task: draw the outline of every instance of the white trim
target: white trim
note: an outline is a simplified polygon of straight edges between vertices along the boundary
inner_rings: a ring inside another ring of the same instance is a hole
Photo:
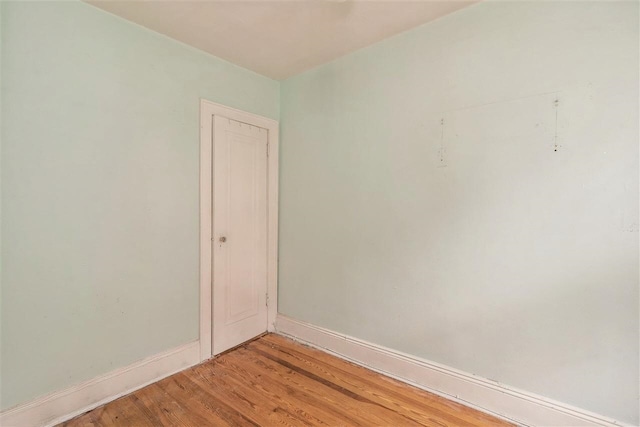
[[[195,341],[149,357],[127,366],[79,384],[71,386],[9,409],[0,413],[0,425],[7,427],[20,427],[51,426],[67,420],[141,388],[199,363],[199,343]]]
[[[211,227],[212,209],[212,116],[218,115],[238,121],[260,127],[268,130],[269,153],[268,158],[268,229],[267,242],[268,246],[267,277],[268,302],[267,330],[271,332],[275,330],[275,323],[277,312],[278,216],[278,163],[279,141],[279,123],[274,120],[228,107],[201,99],[200,166],[200,360],[204,361],[212,356],[212,252],[211,247],[212,231]]]
[[[277,315],[276,332],[386,375],[482,411],[523,425],[538,426],[581,426],[617,426],[626,425],[618,421],[531,393],[524,391],[487,379],[419,358],[281,315]]]

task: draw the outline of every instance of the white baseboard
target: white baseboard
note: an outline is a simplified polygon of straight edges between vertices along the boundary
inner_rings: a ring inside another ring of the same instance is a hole
[[[200,351],[199,340],[155,355],[85,382],[52,393],[4,411],[0,415],[0,425],[4,427],[30,427],[51,426],[72,418],[96,407],[120,397],[182,370],[200,363]]]
[[[338,333],[278,314],[276,325],[276,332],[378,372],[490,414],[527,426],[556,426],[569,427],[604,426],[622,426],[621,422],[540,396],[520,390],[471,374]]]

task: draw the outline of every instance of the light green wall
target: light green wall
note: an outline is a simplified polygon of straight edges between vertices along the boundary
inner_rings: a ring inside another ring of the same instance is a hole
[[[286,81],[282,83],[280,309],[285,314],[633,423],[638,423],[638,3],[489,2],[474,6]],[[77,2],[0,2],[1,145],[1,203],[0,372],[3,409],[198,338],[198,102],[200,97],[277,119],[279,114],[279,84]]]
[[[279,83],[205,54],[79,2],[2,2],[0,7],[2,14],[2,229],[2,409],[95,376],[198,338],[199,222],[199,97],[276,119],[279,114]]]
[[[638,420],[639,301],[638,202],[638,2],[484,2],[282,82],[279,307],[283,314],[635,424]]]

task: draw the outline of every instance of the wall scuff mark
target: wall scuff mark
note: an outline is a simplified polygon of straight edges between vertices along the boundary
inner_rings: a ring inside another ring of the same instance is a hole
[[[441,128],[441,140],[439,152],[439,163],[438,167],[441,168],[447,167],[445,156],[446,153],[444,137],[444,133],[445,121],[442,117],[440,122]]]
[[[560,146],[558,143],[558,115],[559,101],[558,97],[554,100],[555,116],[555,121],[554,142],[554,152],[557,152]]]

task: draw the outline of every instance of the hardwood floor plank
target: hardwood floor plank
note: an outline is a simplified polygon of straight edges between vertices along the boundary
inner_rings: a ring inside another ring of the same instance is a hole
[[[133,394],[138,397],[140,402],[153,414],[153,419],[161,423],[155,425],[172,425],[182,427],[190,427],[194,425],[190,418],[190,415],[178,401],[169,393],[164,390],[161,385],[166,379],[146,387]]]
[[[93,426],[128,426],[130,425],[153,426],[137,409],[130,395],[119,398],[109,404],[91,411],[62,424],[66,427]]]
[[[151,425],[161,425],[162,423],[159,417],[155,412],[151,410],[149,406],[145,404],[143,400],[137,394],[130,395],[131,399],[140,412],[148,419]]]
[[[289,406],[297,408],[297,411],[302,411],[319,420],[316,424],[341,425],[347,424],[352,425],[359,425],[358,421],[354,418],[350,418],[347,411],[341,407],[336,405],[327,405],[327,402],[321,398],[315,393],[310,392],[303,388],[283,382],[281,377],[275,372],[266,371],[264,366],[260,366],[247,363],[243,363],[240,367],[236,364],[229,366],[241,380],[250,381],[251,378],[259,378],[256,382],[256,386],[273,399],[281,402],[285,402]]]
[[[220,369],[223,364],[223,357],[210,366],[203,365],[196,369],[196,375],[192,375],[190,379],[200,387],[207,390],[218,399],[225,401],[230,409],[234,410],[237,414],[241,415],[243,419],[235,422],[249,423],[251,425],[260,425],[261,420],[269,420],[270,424],[289,425],[285,417],[275,412],[277,405],[256,394],[244,384],[234,383],[227,373]]]
[[[204,365],[203,369],[210,372],[209,376],[205,376],[206,380],[219,382],[228,388],[238,391],[244,400],[251,404],[251,409],[260,413],[262,418],[281,417],[280,423],[285,424],[293,418],[299,421],[295,424],[312,425],[326,425],[322,419],[326,417],[325,413],[320,419],[311,412],[306,411],[306,405],[294,405],[291,399],[283,399],[281,395],[277,394],[278,390],[271,381],[265,380],[260,373],[251,373],[247,370],[245,365],[241,365],[221,359],[214,365]],[[225,376],[214,375],[221,373]]]
[[[309,389],[306,385],[287,381],[278,370],[277,364],[270,366],[264,361],[250,359],[250,363],[243,363],[243,365],[249,375],[261,376],[261,382],[267,384],[266,388],[280,394],[282,400],[285,400],[301,407],[310,412],[330,425],[366,426],[367,424],[352,413],[352,409],[339,400],[332,399],[332,396],[323,395],[318,393],[316,389]],[[242,357],[249,358],[248,353],[244,354],[239,353],[238,358]],[[239,369],[236,364],[233,369]]]
[[[194,374],[196,370],[192,370],[189,374],[181,373],[175,380],[175,384],[181,386],[188,397],[187,402],[196,400],[208,411],[217,415],[230,425],[235,426],[247,426],[258,427],[261,425],[248,413],[244,412],[242,407],[238,403],[238,397],[234,390],[225,390],[221,385],[213,383],[202,385],[198,380],[198,376]]]
[[[328,377],[346,386],[351,386],[357,389],[362,390],[372,398],[378,398],[396,407],[403,406],[413,412],[424,413],[426,405],[430,418],[438,414],[444,417],[441,422],[452,422],[456,425],[478,425],[478,420],[483,420],[494,425],[512,425],[508,422],[496,423],[496,418],[477,411],[470,411],[468,407],[433,394],[407,385],[397,380],[383,376],[360,366],[338,358],[316,349],[301,345],[291,346],[289,339],[279,336],[271,335],[262,340],[253,342],[248,346],[259,347],[266,351],[277,351],[281,357],[297,360],[309,369],[314,370],[320,375]]]
[[[335,372],[321,362],[311,358],[304,359],[293,351],[288,351],[278,347],[265,345],[252,344],[252,348],[261,348],[264,352],[275,353],[280,357],[293,363],[303,363],[308,370],[319,376],[329,379],[335,384],[357,394],[363,399],[367,399],[389,410],[400,414],[417,422],[429,424],[435,422],[440,425],[455,425],[463,427],[471,427],[475,426],[474,422],[461,417],[449,410],[444,410],[431,402],[410,399],[403,395],[395,393],[391,390],[380,390],[373,388],[371,383],[346,370]],[[424,413],[425,405],[429,410],[428,414]]]
[[[66,427],[96,426],[105,427],[119,426],[152,427],[166,426],[189,427],[224,426],[284,426],[290,427],[340,426],[457,427],[512,426],[512,424],[387,377],[315,349],[301,345],[283,337],[269,334],[209,361],[171,376],[61,424]]]
[[[405,420],[391,419],[388,413],[382,416],[367,404],[326,385],[312,379],[274,361],[266,358],[257,356],[248,351],[245,357],[250,357],[259,368],[272,374],[278,381],[289,383],[297,390],[303,390],[308,394],[315,396],[317,399],[317,404],[326,407],[339,408],[343,418],[348,418],[355,425],[369,426],[372,425],[396,425],[400,422],[403,423],[399,425],[408,425],[415,426],[417,423],[410,423]]]
[[[333,373],[340,378],[354,378],[362,381],[369,388],[387,397],[413,403],[424,409],[425,405],[458,414],[466,420],[477,424],[478,420],[484,420],[490,425],[503,425],[508,426],[512,424],[481,412],[473,410],[459,403],[446,399],[434,394],[408,385],[392,378],[383,375],[316,349],[302,345],[291,346],[291,339],[276,335],[268,335],[258,344],[279,344],[289,352],[297,355],[308,363],[322,363]]]
[[[347,402],[355,401],[353,405],[355,407],[362,406],[365,413],[360,416],[376,416],[372,421],[378,425],[395,425],[418,426],[425,425],[413,419],[405,416],[394,411],[391,411],[362,395],[302,368],[286,361],[278,357],[270,355],[264,351],[254,349],[253,351],[264,358],[279,364],[293,372],[293,375],[300,375],[299,380],[307,382],[312,384],[316,383],[320,393],[328,393],[327,388],[343,396],[341,402],[343,405]]]
[[[182,415],[180,420],[191,425],[199,426],[204,425],[222,425],[226,426],[243,425],[253,425],[249,422],[245,422],[241,416],[237,412],[210,395],[207,391],[193,385],[190,381],[190,376],[183,373],[179,373],[160,382],[158,385],[167,395],[172,400],[179,403]]]

